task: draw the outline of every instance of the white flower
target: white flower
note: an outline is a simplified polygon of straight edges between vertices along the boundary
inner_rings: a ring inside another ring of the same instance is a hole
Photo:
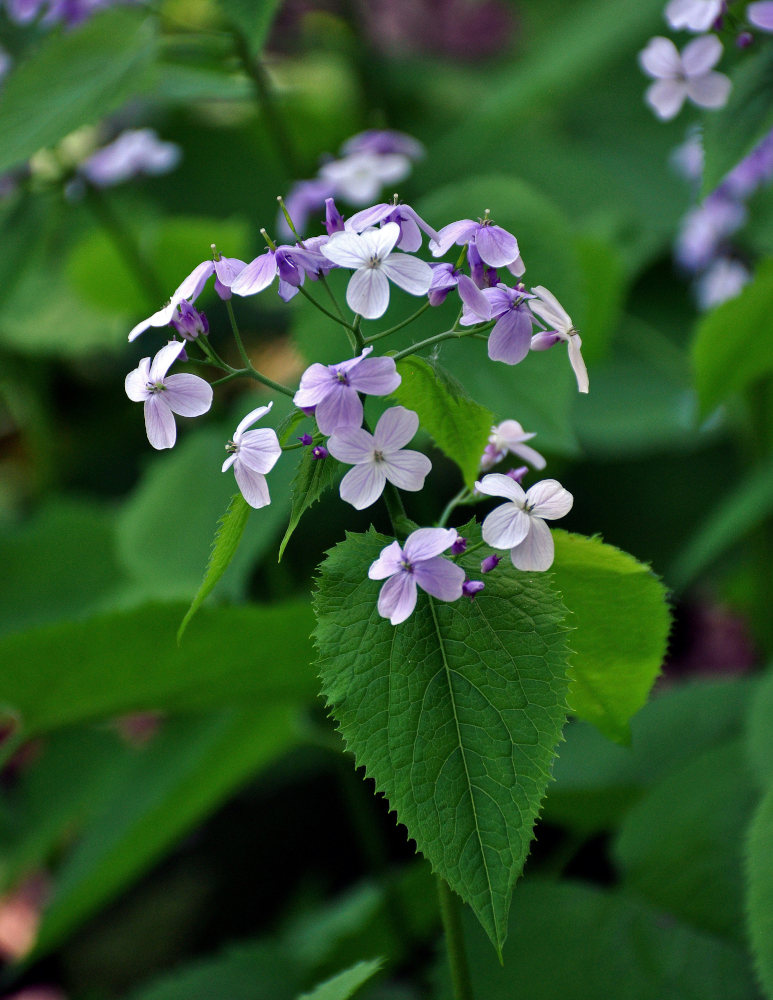
[[[271,410],[273,403],[253,409],[237,426],[232,440],[226,444],[226,449],[230,454],[221,467],[224,472],[233,465],[236,480],[242,495],[249,505],[257,509],[270,504],[270,498],[265,476],[274,466],[281,454],[281,448],[275,430],[267,428],[250,431],[246,429]]]
[[[518,421],[510,419],[493,426],[488,439],[488,445],[481,461],[481,470],[485,471],[500,461],[508,454],[512,454],[527,462],[537,469],[543,469],[546,465],[546,460],[541,454],[524,443],[536,436],[536,432],[525,432],[522,426]]]
[[[523,571],[545,571],[551,567],[554,557],[554,545],[550,531],[544,519],[555,519],[565,516],[572,507],[574,497],[555,480],[544,480],[533,485],[525,493],[521,486],[508,476],[494,473],[485,476],[475,484],[477,490],[484,494],[506,498],[508,502],[494,509],[485,519],[482,526],[482,535],[485,542],[495,548],[508,549],[514,566]]]
[[[173,414],[191,417],[202,415],[210,409],[213,393],[211,386],[203,379],[192,374],[182,373],[167,376],[167,372],[184,348],[184,342],[172,341],[160,350],[151,362],[149,357],[143,358],[136,369],[129,373],[125,380],[125,392],[132,401],[143,402],[147,436],[151,445],[158,450],[174,447],[176,439],[176,427]]]
[[[330,436],[327,446],[331,454],[338,460],[355,466],[344,477],[340,486],[340,497],[358,509],[363,509],[374,503],[382,493],[387,480],[402,490],[421,491],[425,479],[431,470],[431,461],[420,452],[403,449],[418,430],[419,420],[417,413],[397,405],[386,410],[379,420],[373,434],[360,427],[339,428]]]
[[[671,40],[660,36],[653,38],[639,56],[641,68],[656,81],[646,90],[646,100],[661,119],[667,120],[677,116],[686,97],[703,108],[718,108],[725,105],[731,88],[731,81],[724,74],[712,71],[722,54],[722,44],[715,35],[706,35],[691,41],[684,48],[681,56]]]
[[[356,152],[340,159],[331,161],[321,167],[318,174],[321,179],[328,182],[333,188],[333,194],[355,205],[366,205],[374,201],[381,191],[384,185],[397,183],[409,175],[412,163],[408,157],[399,153],[382,154],[371,152]]]
[[[677,30],[684,28],[696,32],[704,32],[709,30],[722,12],[723,6],[722,0],[670,0],[665,9],[665,17],[671,28]]]
[[[589,381],[585,364],[581,354],[582,341],[569,316],[553,294],[542,286],[535,286],[531,290],[536,297],[528,301],[529,308],[546,323],[552,332],[560,339],[566,341],[571,365],[577,380],[578,390],[582,393],[589,393]],[[540,349],[539,344],[540,334],[536,334],[532,341],[532,349]]]

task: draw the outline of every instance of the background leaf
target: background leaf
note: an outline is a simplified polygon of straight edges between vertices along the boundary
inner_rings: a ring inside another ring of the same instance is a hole
[[[314,458],[311,447],[305,447],[295,478],[292,484],[292,506],[289,524],[279,546],[278,559],[281,559],[287,544],[304,513],[329,489],[335,485],[341,472],[341,465],[330,455],[320,460]]]
[[[320,984],[310,992],[298,997],[298,1000],[349,1000],[359,989],[366,982],[376,974],[383,963],[381,958],[368,961],[362,961]]]
[[[746,846],[747,910],[747,925],[756,967],[760,980],[768,997],[773,997],[773,788],[770,788],[757,809],[750,827]]]

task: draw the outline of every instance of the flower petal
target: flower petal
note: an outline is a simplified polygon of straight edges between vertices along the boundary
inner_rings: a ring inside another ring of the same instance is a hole
[[[419,563],[414,567],[414,577],[416,582],[424,591],[441,600],[448,601],[454,601],[462,597],[462,589],[465,579],[465,572],[462,567],[441,556],[437,556]]]
[[[722,5],[721,0],[670,0],[665,9],[665,17],[670,27],[675,30],[683,28],[698,32],[704,32],[709,30],[721,12]]]
[[[363,419],[363,410],[362,403],[354,387],[336,384],[333,389],[317,406],[315,412],[315,418],[320,431],[324,434],[329,435],[338,430],[349,427],[360,427]]]
[[[529,308],[550,326],[559,331],[566,332],[573,327],[571,318],[555,296],[545,286],[534,286],[531,290],[538,298],[528,300]]]
[[[746,12],[746,16],[751,24],[765,31],[773,31],[773,0],[758,0],[748,5]]]
[[[682,62],[677,48],[670,39],[660,36],[651,39],[644,50],[639,53],[639,63],[645,73],[656,79],[673,79],[681,74],[682,68]]]
[[[409,491],[416,492],[423,488],[426,477],[432,469],[432,464],[429,458],[420,452],[409,450],[400,450],[389,455],[385,462],[381,466],[388,480],[398,488]]]
[[[496,323],[489,337],[488,344],[488,355],[491,360],[500,361],[510,365],[515,365],[524,359],[529,353],[531,342],[532,327],[531,315],[527,310],[509,309]]]
[[[218,280],[227,288],[231,288],[238,275],[244,270],[246,266],[245,262],[237,258],[224,257],[222,255],[220,259],[214,262],[214,267]]]
[[[165,388],[164,397],[166,404],[173,413],[188,417],[194,417],[202,415],[210,409],[213,397],[213,391],[211,385],[203,379],[193,374],[182,373],[169,376],[165,379]]]
[[[234,442],[238,443],[243,433],[254,423],[270,411],[273,405],[273,401],[266,405],[258,407],[249,412],[239,423],[235,431],[233,438]]]
[[[687,92],[685,81],[674,79],[658,80],[650,86],[645,93],[645,100],[655,112],[657,116],[663,120],[669,120],[675,117],[681,109]]]
[[[505,266],[511,263],[518,257],[519,251],[517,240],[513,235],[497,225],[483,225],[478,231],[475,238],[476,247],[482,260],[492,267],[498,267]]]
[[[238,456],[240,463],[252,471],[265,475],[273,468],[281,455],[282,451],[276,432],[270,428],[262,428],[246,432],[243,436],[239,448]]]
[[[407,559],[412,563],[423,561],[439,555],[455,542],[458,535],[455,529],[433,528],[420,528],[411,533],[408,537],[404,546],[404,552]]]
[[[474,485],[479,492],[487,495],[506,498],[512,501],[525,502],[526,494],[522,487],[508,476],[491,472]]]
[[[399,571],[403,557],[401,546],[397,541],[393,541],[390,545],[385,547],[381,552],[378,558],[373,562],[369,568],[368,573],[369,578],[375,580],[384,579]]]
[[[349,381],[351,386],[358,391],[370,395],[382,396],[391,394],[401,383],[401,375],[397,372],[394,359],[390,357],[374,357],[376,358],[357,359],[358,363],[349,370]]]
[[[183,299],[195,300],[201,292],[210,276],[214,273],[215,267],[213,260],[207,260],[198,265],[181,283],[172,295],[171,300],[175,305]]]
[[[366,463],[355,465],[342,479],[339,490],[341,498],[359,510],[369,507],[381,496],[386,482],[386,478],[381,464],[370,461]]]
[[[570,511],[573,504],[573,496],[557,480],[549,479],[536,483],[527,490],[526,497],[526,502],[532,509],[533,515],[540,518],[555,519],[563,517]]]
[[[384,412],[377,423],[373,437],[374,449],[387,453],[401,449],[413,438],[419,428],[419,418],[417,413],[402,406],[393,406]]]
[[[242,296],[246,296],[259,293],[272,283],[277,273],[277,265],[274,251],[270,249],[246,265],[230,286],[232,293]]]
[[[320,250],[323,255],[337,265],[342,267],[358,269],[367,264],[370,258],[369,246],[364,240],[362,236],[354,232],[345,230],[333,234],[325,245],[320,246]]]
[[[127,375],[125,381],[125,390],[127,395],[132,401],[139,402],[143,401],[148,397],[149,393],[147,386],[150,376],[150,358],[146,357],[141,360],[137,368]]]
[[[724,73],[712,72],[699,77],[688,79],[686,86],[687,95],[693,102],[701,107],[710,108],[719,108],[725,105],[732,87],[731,81]]]
[[[582,393],[588,393],[589,389],[589,381],[586,367],[581,354],[581,348],[582,342],[579,334],[569,335],[568,344],[568,352],[571,365],[577,379],[578,391]]]
[[[382,261],[381,270],[392,282],[410,294],[417,295],[424,295],[428,292],[432,279],[432,269],[427,263],[415,257],[400,252],[391,254]]]
[[[461,245],[468,241],[481,224],[472,220],[464,219],[450,224],[442,228],[437,235],[437,239],[430,241],[429,247],[434,257],[443,256],[454,243]]]
[[[150,445],[159,450],[173,447],[176,440],[176,427],[174,417],[171,411],[157,392],[148,396],[144,404],[144,412],[146,431]]]
[[[361,238],[365,241],[369,249],[369,258],[375,256],[378,260],[383,262],[391,253],[401,235],[400,226],[395,222],[390,222],[377,229],[371,230],[363,234]]]
[[[502,549],[509,549],[523,540],[528,533],[529,529],[530,516],[515,503],[506,503],[496,508],[484,519],[482,527],[482,536],[485,542],[495,548]]]
[[[347,464],[356,465],[371,461],[375,450],[373,435],[361,427],[338,428],[328,439],[327,448],[334,458]]]
[[[491,302],[483,290],[479,289],[469,276],[460,274],[458,278],[458,293],[465,307],[465,315],[462,319],[462,325],[472,325],[478,322],[484,322],[490,319],[492,314]]]
[[[414,610],[417,599],[417,589],[413,574],[401,571],[394,574],[385,582],[380,591],[377,606],[378,611],[381,616],[389,619],[392,625],[397,625],[406,620]]]
[[[346,297],[349,307],[356,313],[367,319],[376,319],[383,315],[389,305],[389,284],[386,276],[381,268],[371,267],[362,267],[353,274],[348,284]]]
[[[685,74],[689,77],[699,76],[709,72],[721,58],[723,51],[722,44],[716,35],[708,34],[695,39],[688,43],[683,50],[681,58]]]
[[[524,571],[545,571],[549,569],[554,559],[554,543],[549,528],[542,519],[532,517],[529,532],[522,542],[513,547],[510,554],[513,565],[518,569]]]
[[[394,211],[395,206],[388,203],[381,203],[362,210],[349,217],[346,222],[346,228],[351,230],[358,234],[367,228],[375,226]]]
[[[180,341],[172,341],[167,344],[156,354],[150,367],[149,380],[153,382],[163,381],[168,370],[184,349],[184,343]]]
[[[313,363],[301,376],[300,385],[293,398],[294,404],[300,408],[314,406],[318,404],[336,388],[337,383],[334,375],[328,366],[318,363]]]
[[[270,503],[270,497],[265,476],[249,468],[237,459],[234,465],[235,479],[244,498],[250,506],[256,509],[262,508]]]

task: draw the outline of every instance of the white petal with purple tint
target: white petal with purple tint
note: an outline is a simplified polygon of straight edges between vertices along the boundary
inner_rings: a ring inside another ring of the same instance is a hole
[[[352,310],[367,319],[377,319],[383,315],[389,305],[389,286],[387,278],[382,268],[368,267],[359,268],[352,276],[348,285],[346,295],[347,303]]]
[[[412,574],[404,572],[398,572],[393,575],[385,582],[380,591],[377,606],[378,611],[381,616],[389,619],[392,625],[398,625],[407,619],[414,610],[417,599],[417,592],[416,583]]]
[[[549,529],[545,522],[538,518],[532,518],[529,532],[524,540],[512,548],[510,555],[513,565],[518,569],[524,571],[537,571],[542,572],[548,570],[553,563],[554,555],[554,543]]]
[[[359,510],[364,509],[371,505],[382,495],[386,482],[386,476],[382,465],[370,462],[355,465],[342,479],[339,490],[341,498]]]
[[[168,376],[165,380],[165,391],[164,396],[166,404],[173,413],[188,417],[194,417],[202,415],[210,409],[213,397],[213,391],[211,385],[201,378],[192,374],[181,373]]]
[[[159,394],[155,393],[148,396],[144,404],[144,412],[146,431],[149,442],[153,447],[160,450],[173,447],[176,440],[176,428],[174,416]]]
[[[444,558],[438,556],[418,563],[415,568],[414,575],[416,582],[424,591],[441,600],[448,601],[454,601],[462,597],[462,589],[465,578],[465,571],[458,565]]]

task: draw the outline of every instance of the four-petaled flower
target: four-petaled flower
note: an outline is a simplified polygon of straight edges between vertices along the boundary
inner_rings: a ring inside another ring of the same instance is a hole
[[[531,350],[539,350],[552,345],[550,334],[567,343],[570,363],[575,374],[579,391],[587,394],[589,390],[589,383],[586,366],[581,354],[582,341],[569,316],[552,293],[542,286],[535,286],[531,290],[536,297],[529,300],[529,308],[550,327],[547,338],[542,334],[537,334],[532,338]]]
[[[322,254],[338,266],[355,269],[347,288],[346,299],[351,309],[366,319],[376,319],[383,315],[389,304],[389,279],[412,295],[426,295],[432,280],[432,270],[427,263],[407,254],[392,252],[401,234],[400,226],[395,222],[389,222],[382,227],[359,234],[349,231],[334,233],[320,249]]]
[[[292,400],[298,408],[316,407],[314,413],[320,431],[324,434],[330,434],[337,429],[362,426],[363,408],[359,393],[382,396],[391,394],[400,384],[401,378],[391,357],[367,358],[373,348],[367,346],[359,357],[333,365],[312,364],[302,375],[300,385]]]
[[[533,485],[526,491],[510,477],[494,473],[485,476],[475,484],[477,491],[488,495],[506,498],[508,502],[494,509],[483,521],[482,535],[485,542],[495,548],[510,549],[511,562],[518,569],[526,571],[545,571],[551,567],[554,556],[554,543],[545,519],[555,519],[565,516],[572,507],[574,497],[555,480],[544,480]]]
[[[718,108],[725,105],[731,88],[731,83],[728,77],[721,73],[712,71],[722,54],[723,46],[715,35],[705,35],[690,41],[683,50],[681,56],[671,40],[660,36],[652,38],[639,57],[642,69],[656,81],[646,91],[646,100],[661,119],[668,120],[676,116],[687,98],[697,105],[707,108]]]
[[[670,0],[665,9],[665,17],[672,29],[677,30],[684,28],[696,32],[707,32],[723,12],[724,0]]]
[[[377,606],[379,614],[395,625],[404,622],[414,610],[417,600],[417,586],[429,594],[443,601],[454,601],[460,598],[465,580],[465,572],[461,567],[441,557],[441,553],[453,545],[457,537],[456,529],[430,528],[420,528],[410,534],[402,547],[396,540],[381,551],[380,556],[369,566],[368,577],[373,580],[386,580],[380,591]]]
[[[522,264],[520,260],[517,240],[513,235],[491,221],[487,212],[484,219],[477,221],[466,219],[449,224],[440,230],[436,240],[430,241],[430,248],[434,256],[443,256],[453,244],[462,245],[466,243],[474,245],[482,261],[494,268],[504,266],[515,269],[510,272],[520,276],[522,272]]]
[[[430,460],[420,452],[403,449],[419,428],[418,414],[401,406],[395,406],[386,410],[379,420],[373,434],[360,427],[338,428],[328,440],[328,450],[338,460],[355,466],[344,477],[340,485],[340,497],[358,509],[363,509],[374,503],[382,493],[387,481],[401,489],[414,492],[421,490],[432,466]]]
[[[136,369],[127,375],[125,381],[125,392],[132,401],[143,402],[146,430],[150,445],[159,450],[173,447],[176,440],[176,427],[173,414],[191,417],[199,416],[208,411],[212,403],[213,391],[209,383],[196,375],[185,373],[167,375],[168,370],[184,349],[184,342],[172,341],[162,348],[155,356],[152,362],[149,357],[143,358]]]
[[[229,455],[222,467],[223,473],[232,466],[238,486],[244,498],[250,506],[257,509],[270,504],[270,498],[265,476],[273,468],[281,454],[281,448],[275,430],[268,428],[248,430],[250,426],[270,411],[273,403],[253,409],[238,425],[232,439],[225,445]]]
[[[532,465],[537,469],[543,469],[547,463],[545,459],[539,452],[524,443],[536,436],[536,432],[525,432],[521,424],[516,420],[508,419],[492,427],[488,442],[481,461],[481,470],[486,471],[503,459],[508,454],[513,454]]]

